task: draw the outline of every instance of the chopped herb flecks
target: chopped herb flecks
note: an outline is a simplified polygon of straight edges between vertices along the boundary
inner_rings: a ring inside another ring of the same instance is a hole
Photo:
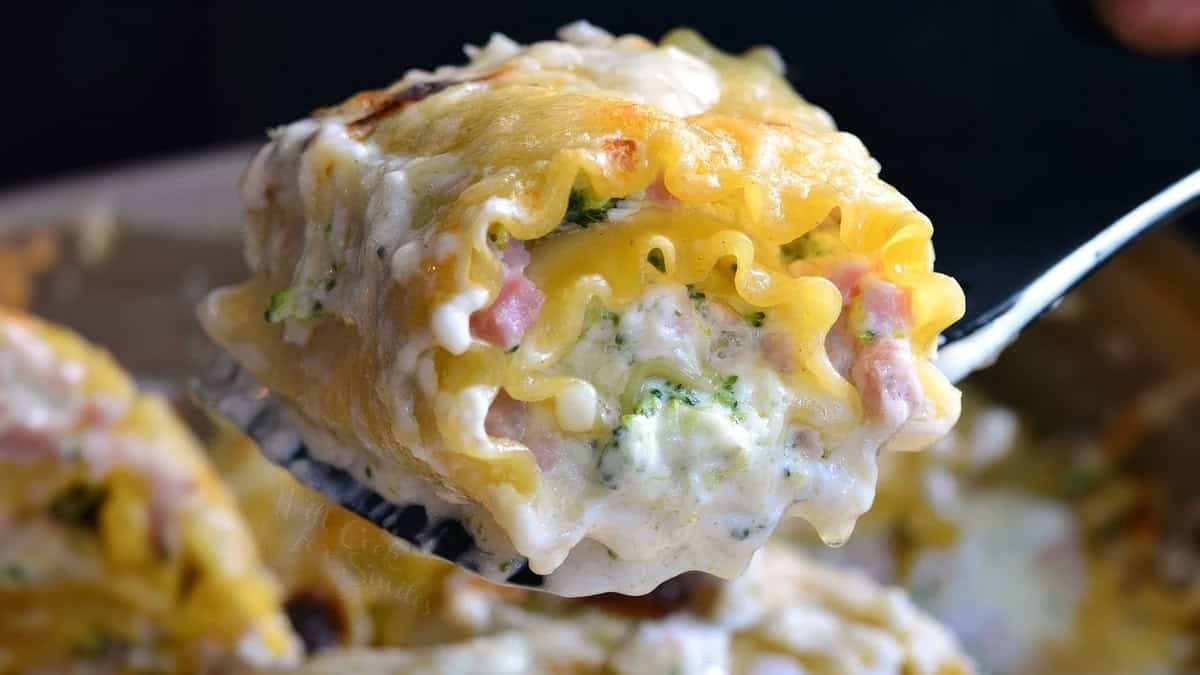
[[[859,340],[867,344],[872,344],[878,339],[879,335],[874,330],[867,329],[862,332],[859,336]]]
[[[767,529],[768,525],[762,522],[753,522],[747,525],[736,525],[730,528],[729,534],[732,538],[738,541],[743,541],[747,539],[751,536],[762,532]]]
[[[264,313],[264,319],[270,323],[277,323],[291,319],[304,320],[314,318],[324,309],[321,302],[312,297],[312,293],[301,293],[296,287],[272,294],[268,307]]]
[[[745,316],[746,321],[753,327],[761,327],[766,319],[766,313],[761,311],[756,311]]]
[[[661,388],[651,387],[646,391],[641,400],[634,409],[633,414],[649,417],[655,415],[661,410],[665,395]]]
[[[717,389],[713,394],[713,400],[728,410],[733,421],[739,423],[745,421],[746,415],[744,411],[739,410],[739,401],[734,392],[734,387],[738,380],[738,375],[731,375],[722,379]]]
[[[691,407],[696,406],[699,402],[699,398],[695,392],[685,387],[681,384],[676,383],[672,385],[667,398],[668,402],[673,401],[679,401]]]
[[[706,294],[703,292],[696,289],[691,284],[687,285],[688,297],[698,306],[704,302],[706,298]]]
[[[598,474],[601,484],[610,489],[617,489],[619,485],[619,478],[624,472],[627,461],[625,453],[620,452],[622,442],[627,433],[627,429],[623,424],[614,428],[608,441],[601,445],[596,443],[592,446],[598,449],[597,466]]]
[[[322,276],[310,279],[304,283],[275,293],[271,296],[268,306],[264,312],[264,319],[270,323],[277,323],[288,320],[305,320],[317,318],[324,309],[321,300],[316,297],[319,292],[329,293],[337,287],[337,277],[343,266],[335,263],[331,265]]]
[[[713,396],[716,401],[731,411],[736,411],[738,406],[738,401],[733,393],[733,387],[739,378],[735,375],[727,377],[723,380],[719,389],[715,392]]]

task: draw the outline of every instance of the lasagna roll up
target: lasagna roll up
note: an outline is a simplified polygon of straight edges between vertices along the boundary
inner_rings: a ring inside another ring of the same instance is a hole
[[[810,521],[829,544],[844,541],[873,498],[878,449],[919,449],[949,429],[959,413],[959,393],[929,364],[939,332],[962,314],[963,297],[955,281],[932,272],[931,223],[879,177],[878,166],[855,136],[836,131],[827,114],[800,98],[782,78],[775,52],[759,48],[739,57],[720,53],[692,32],[676,31],[657,45],[637,36],[614,37],[582,21],[560,31],[560,40],[521,46],[498,34],[483,48],[468,47],[468,65],[411,72],[389,88],[363,93],[276,131],[243,176],[249,282],[214,292],[201,312],[208,331],[290,411],[314,459],[343,469],[387,499],[401,501],[420,485],[453,509],[482,549],[512,553],[501,565],[554,576],[546,586],[557,592],[644,591],[684,569],[736,575],[786,512]]]
[[[301,648],[288,623],[276,581],[260,560],[249,529],[197,443],[161,397],[140,394],[107,353],[65,330],[11,309],[0,308],[0,608],[0,673],[227,672],[240,665],[295,665]]]

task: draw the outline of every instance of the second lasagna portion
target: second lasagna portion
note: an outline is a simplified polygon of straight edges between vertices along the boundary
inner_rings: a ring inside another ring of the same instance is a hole
[[[299,644],[285,619],[275,579],[259,560],[252,538],[234,503],[193,438],[161,397],[140,394],[107,353],[64,330],[11,309],[0,310],[0,672],[174,672],[228,672],[240,663],[290,665],[299,659]]]
[[[442,631],[442,639],[405,647],[334,649],[315,656],[296,672],[311,675],[353,672],[374,675],[444,674],[449,675],[712,675],[970,675],[976,671],[951,634],[914,606],[899,589],[884,589],[860,574],[843,572],[816,564],[783,545],[770,544],[761,551],[742,578],[726,583],[697,572],[672,580],[647,599],[618,596],[570,599],[494,585],[457,570],[443,576],[437,598],[421,621]]]
[[[254,531],[265,559],[280,575],[289,595],[287,608],[311,655],[299,673],[424,674],[463,674],[696,675],[868,675],[966,675],[975,671],[952,635],[914,606],[900,590],[881,587],[862,576],[815,563],[787,544],[772,543],[760,552],[744,576],[727,582],[702,573],[685,573],[640,598],[613,594],[571,599],[492,584],[443,562],[409,552],[389,535],[295,482],[285,471],[267,462],[246,439],[227,433],[214,449],[215,458]]]
[[[878,449],[918,449],[944,433],[959,415],[959,393],[929,364],[938,333],[962,313],[963,295],[953,280],[932,272],[931,224],[902,195],[878,178],[879,167],[854,136],[836,131],[827,115],[789,89],[768,49],[733,58],[686,31],[674,32],[657,45],[637,36],[614,37],[583,22],[564,28],[558,41],[521,46],[501,36],[468,51],[470,64],[410,73],[388,89],[366,92],[274,132],[243,180],[251,281],[213,294],[202,312],[207,330],[298,415],[314,456],[347,469],[387,497],[400,500],[414,475],[463,508],[476,537],[500,531],[535,573],[573,574],[585,584],[570,592],[645,591],[679,571],[696,568],[731,577],[741,569],[787,511],[810,521],[828,543],[842,543],[873,499]]]

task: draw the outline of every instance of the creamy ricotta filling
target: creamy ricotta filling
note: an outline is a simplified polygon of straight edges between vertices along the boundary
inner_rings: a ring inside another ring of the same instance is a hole
[[[791,419],[800,401],[764,358],[760,345],[761,330],[716,302],[696,303],[681,284],[665,284],[651,287],[637,302],[619,312],[596,309],[590,326],[553,371],[585,382],[595,392],[599,434],[574,434],[557,429],[561,459],[545,472],[534,500],[515,508],[516,517],[496,514],[518,550],[529,556],[533,570],[546,574],[585,552],[648,565],[668,555],[679,565],[736,574],[788,510],[815,521],[831,544],[843,541],[874,495],[874,453],[893,430],[869,425],[839,443],[820,448],[820,433],[795,426]],[[597,544],[572,553],[584,538]]]

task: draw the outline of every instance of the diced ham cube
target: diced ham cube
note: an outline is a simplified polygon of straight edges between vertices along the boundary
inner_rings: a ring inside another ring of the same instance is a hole
[[[530,433],[523,441],[531,451],[539,468],[544,471],[549,470],[556,466],[563,455],[561,437],[557,434],[549,432]]]
[[[522,274],[506,277],[497,299],[486,308],[472,315],[470,325],[473,333],[481,339],[505,349],[510,349],[518,345],[528,328],[536,321],[544,301],[544,296],[536,286]]]
[[[848,377],[851,368],[856,358],[856,340],[848,328],[846,318],[844,314],[837,321],[826,336],[825,343],[826,352],[835,370],[844,377]]]
[[[561,440],[558,435],[549,431],[531,429],[532,408],[528,403],[516,400],[501,390],[494,399],[485,418],[485,431],[492,437],[509,439],[526,445],[532,453],[539,467],[543,470],[548,470],[557,464],[562,455]]]
[[[907,335],[911,318],[911,299],[908,291],[888,282],[872,277],[862,282],[859,288],[864,318],[864,328],[881,337],[901,337]]]
[[[793,430],[790,446],[802,456],[808,459],[813,460],[821,459],[823,454],[820,434],[814,430],[805,428],[797,428]]]
[[[488,307],[473,314],[470,320],[471,330],[476,337],[506,349],[516,347],[528,329],[537,319],[545,299],[544,295],[524,274],[524,269],[529,262],[529,255],[520,241],[513,241],[505,248],[502,259],[504,264],[504,275],[501,288],[495,300]]]
[[[501,255],[501,259],[506,268],[506,272],[514,271],[520,274],[530,264],[531,257],[522,240],[510,240],[508,244],[504,249]]]
[[[907,339],[912,319],[911,295],[909,291],[872,274],[870,264],[864,259],[852,258],[840,262],[825,273],[841,292],[845,305],[842,313],[826,337],[826,351],[835,369],[850,380],[859,391],[866,417],[896,429],[925,406],[924,393],[917,375],[916,361]]]
[[[648,201],[658,206],[666,208],[673,208],[679,205],[679,200],[671,194],[665,185],[664,178],[660,175],[645,191],[645,196]]]
[[[60,430],[13,425],[0,429],[0,461],[29,462],[41,460],[52,457],[56,451],[61,440],[62,434]]]
[[[877,340],[860,348],[858,357],[851,370],[851,381],[858,390],[862,400],[865,415],[869,418],[883,422],[887,427],[897,427],[909,419],[924,404],[924,393],[918,377],[916,363],[910,347],[902,340],[886,338]]]
[[[860,280],[870,272],[870,264],[864,258],[848,258],[839,262],[826,271],[825,276],[838,288],[842,295],[844,303],[848,304],[856,293]]]
[[[769,366],[778,373],[782,375],[790,374],[794,368],[794,345],[789,335],[781,333],[768,333],[762,337],[760,344],[764,359]]]
[[[515,400],[501,389],[492,402],[485,419],[484,427],[486,432],[491,436],[499,438],[506,438],[519,441],[525,436],[528,427],[530,416],[529,405],[525,402]]]

